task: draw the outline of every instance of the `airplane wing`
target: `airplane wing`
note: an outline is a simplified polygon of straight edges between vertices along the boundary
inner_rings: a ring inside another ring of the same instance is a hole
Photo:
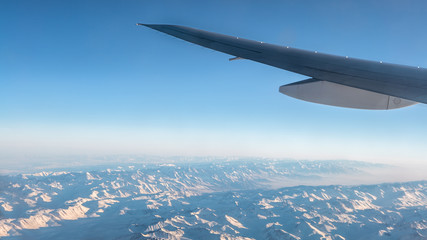
[[[235,56],[239,58],[247,59],[311,77],[306,80],[281,86],[279,92],[300,99],[312,102],[336,106],[365,109],[391,109],[404,107],[419,103],[427,103],[427,69],[387,63],[364,60],[327,54],[281,46],[215,33],[177,25],[143,24],[139,24],[198,45]]]

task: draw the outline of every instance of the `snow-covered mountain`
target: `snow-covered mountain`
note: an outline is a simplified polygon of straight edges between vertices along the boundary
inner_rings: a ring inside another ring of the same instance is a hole
[[[72,171],[55,171],[0,177],[0,238],[5,239],[378,239],[427,239],[427,181],[362,185],[364,179],[373,178],[372,170],[388,168],[387,166],[348,161],[242,161],[199,163],[128,165],[111,169],[82,172]]]

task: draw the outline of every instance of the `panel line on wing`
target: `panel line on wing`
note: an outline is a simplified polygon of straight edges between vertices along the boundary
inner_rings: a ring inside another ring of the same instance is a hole
[[[198,39],[208,40],[206,41],[217,43],[231,47],[232,47],[244,50],[249,51],[256,53],[262,53],[262,52],[246,48],[238,46],[231,44],[218,41],[214,40],[199,36],[189,33],[184,32],[174,29],[168,28],[170,27],[164,27],[171,31],[173,31],[178,32],[182,34],[191,36]]]

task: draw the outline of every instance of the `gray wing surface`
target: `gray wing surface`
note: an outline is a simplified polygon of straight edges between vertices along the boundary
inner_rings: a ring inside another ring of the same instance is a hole
[[[370,109],[387,109],[405,107],[419,102],[427,104],[427,69],[387,63],[364,60],[327,54],[275,45],[196,29],[177,25],[143,24],[139,24],[201,46],[242,58],[251,60],[293,72],[311,77],[307,80],[282,86],[280,92],[303,100],[337,106]],[[351,99],[344,96],[347,91],[355,96]],[[308,93],[316,95],[318,97],[306,97]],[[359,100],[358,95],[364,98]],[[366,101],[359,103],[360,100]],[[327,88],[327,91],[321,90]]]

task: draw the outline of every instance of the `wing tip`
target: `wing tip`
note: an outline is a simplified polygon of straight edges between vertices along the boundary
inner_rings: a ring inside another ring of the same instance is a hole
[[[150,24],[140,23],[136,23],[137,26],[143,26],[156,30],[161,31],[162,28],[167,26],[171,26],[173,25],[159,24]]]

